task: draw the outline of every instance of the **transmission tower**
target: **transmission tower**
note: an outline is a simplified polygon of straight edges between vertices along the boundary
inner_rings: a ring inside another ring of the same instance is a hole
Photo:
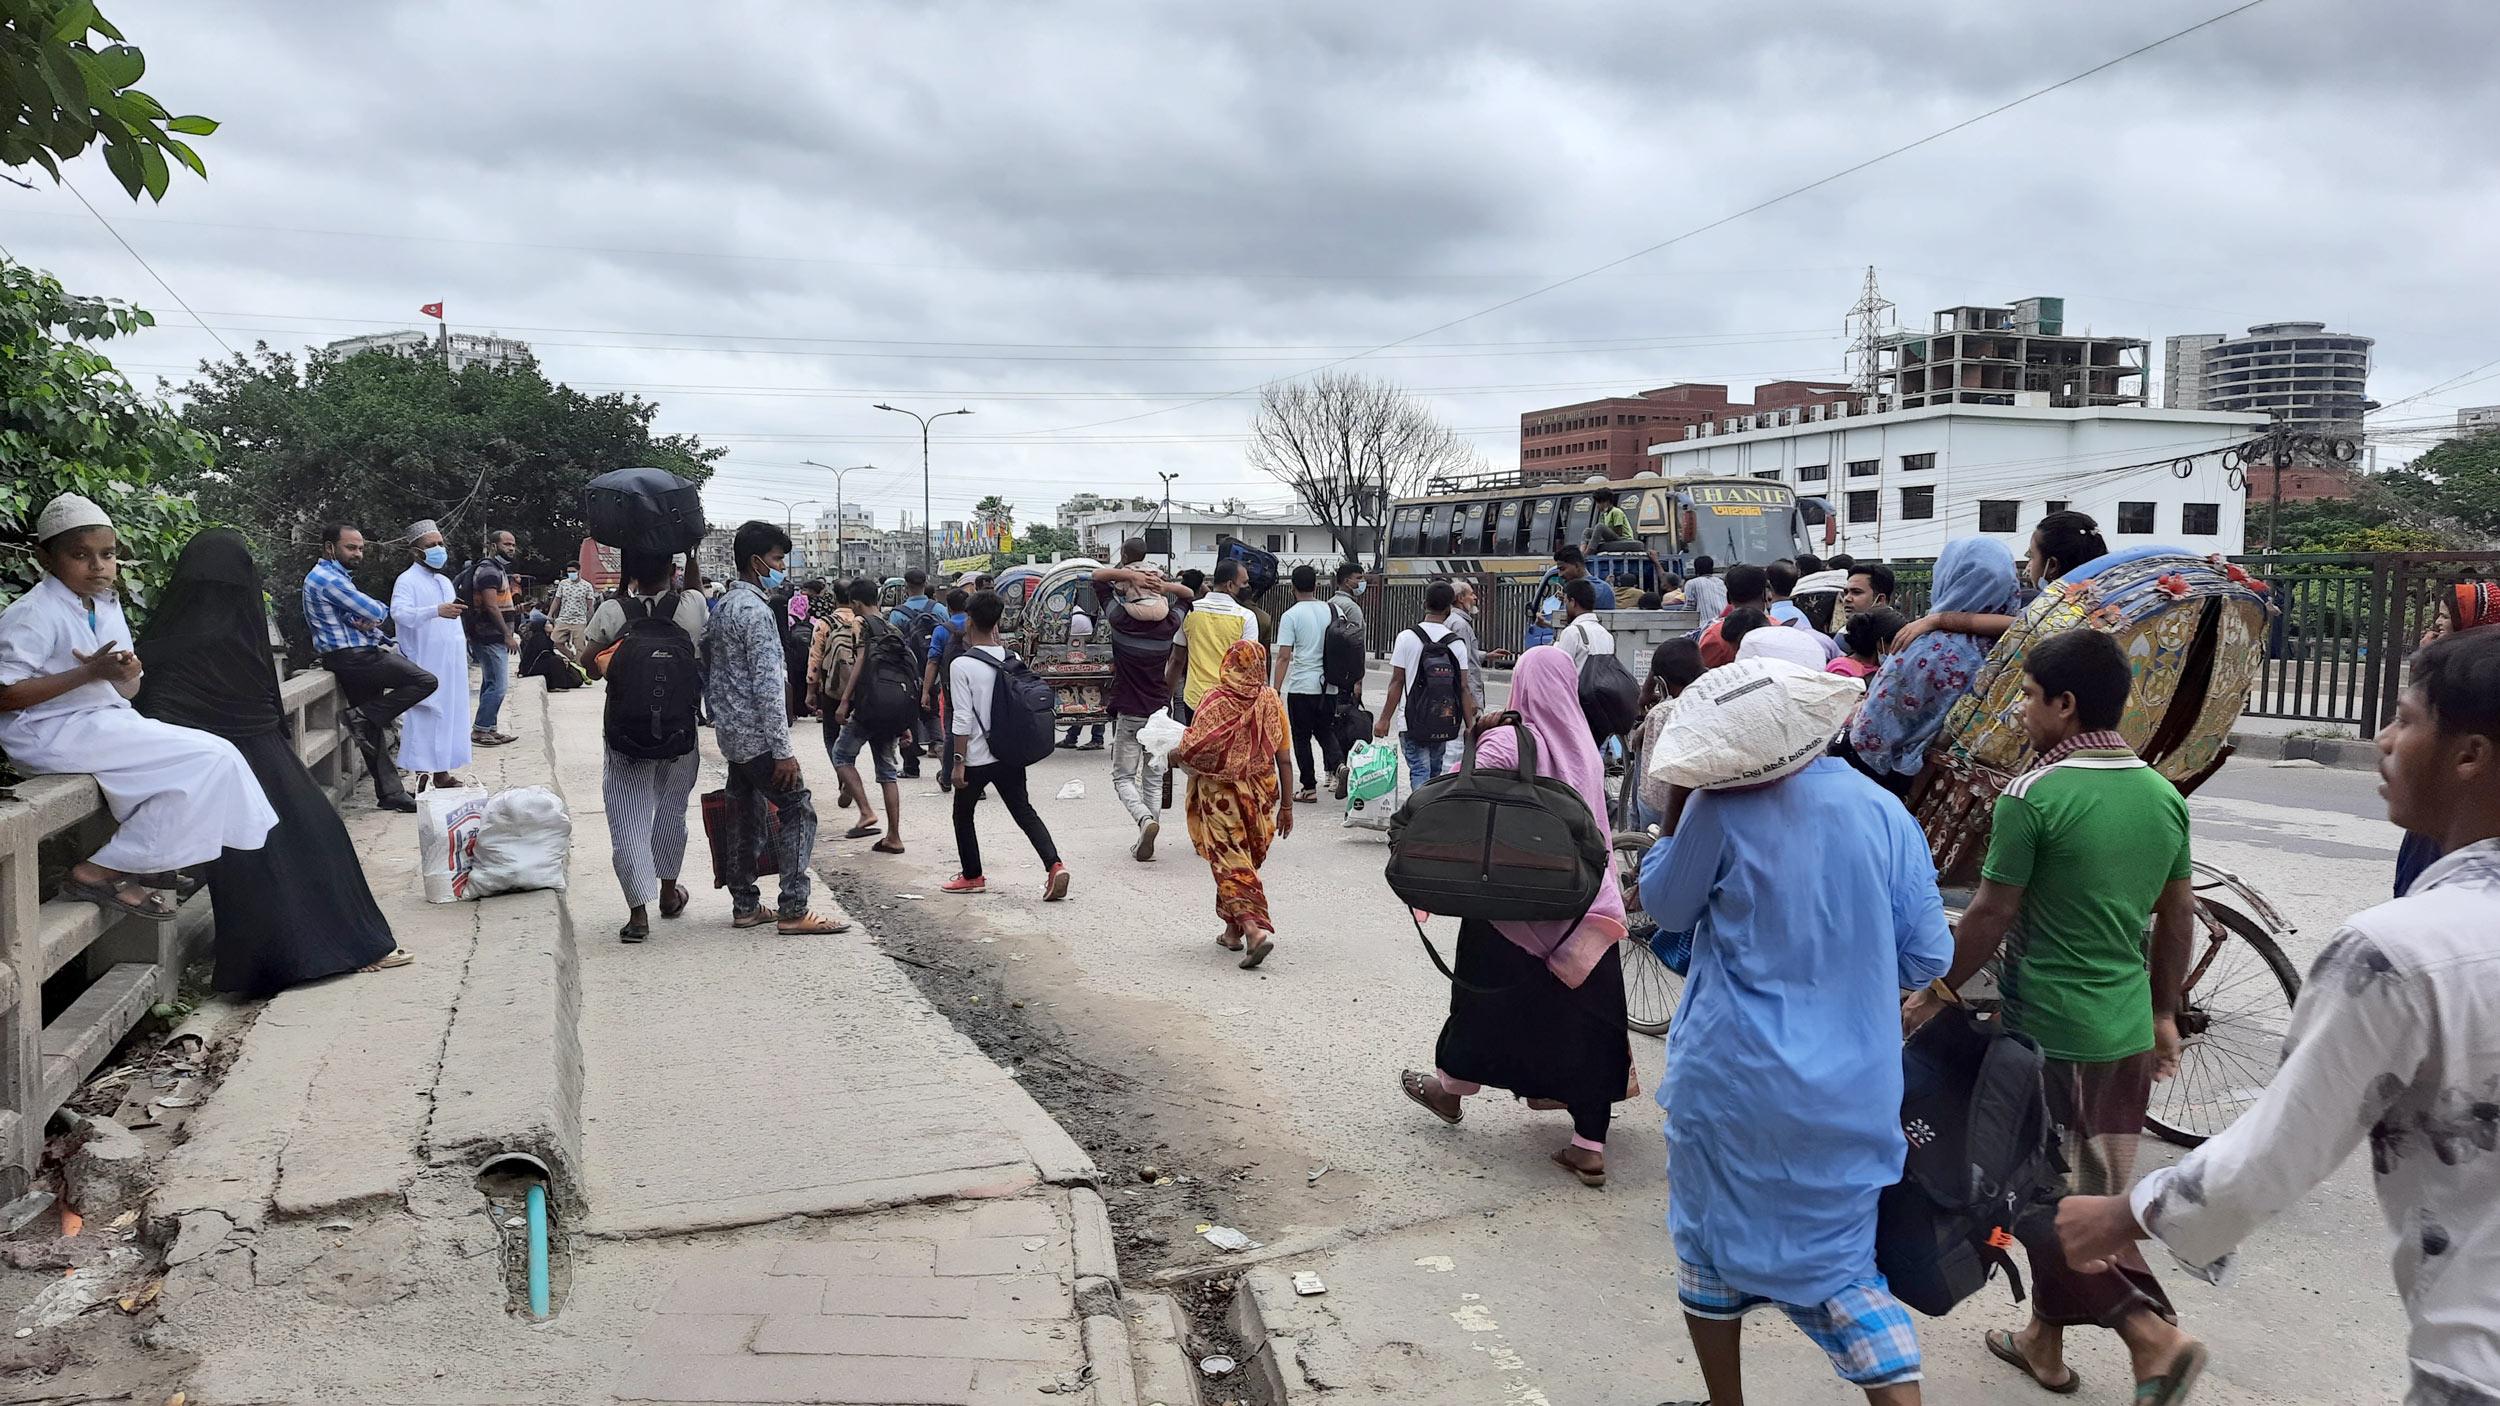
[[[1877,408],[1873,402],[1878,390],[1882,338],[1893,325],[1891,315],[1895,305],[1881,296],[1875,269],[1871,264],[1867,270],[1860,298],[1847,315],[1845,326],[1851,329],[1852,386],[1855,392],[1866,399],[1869,411]]]

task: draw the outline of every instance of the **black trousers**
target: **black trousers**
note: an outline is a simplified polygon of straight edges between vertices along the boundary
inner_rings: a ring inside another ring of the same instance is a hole
[[[954,791],[952,818],[962,875],[973,879],[984,875],[974,814],[985,790],[993,788],[1033,847],[1045,868],[1060,863],[1060,856],[1047,826],[1033,806],[1028,792],[1027,767],[999,764],[967,765],[964,784]]]
[[[1301,786],[1308,790],[1319,785],[1314,767],[1313,741],[1317,740],[1324,771],[1332,774],[1344,761],[1344,750],[1334,718],[1339,699],[1334,694],[1286,694],[1288,718]]]
[[[395,651],[377,646],[360,646],[326,652],[316,661],[335,675],[350,713],[347,721],[374,782],[378,800],[406,794],[396,763],[385,751],[388,729],[405,711],[431,696],[439,686],[438,678]]]

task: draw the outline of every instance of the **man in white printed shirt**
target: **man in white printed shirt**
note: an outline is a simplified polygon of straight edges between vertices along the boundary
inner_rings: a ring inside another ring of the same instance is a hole
[[[2392,824],[2440,840],[2444,853],[2401,897],[2351,917],[2313,966],[2286,1036],[2282,1066],[2257,1102],[2230,1127],[2171,1167],[2148,1174],[2129,1197],[2068,1197],[2057,1222],[2070,1261],[2085,1269],[2148,1234],[2200,1275],[2220,1281],[2234,1247],[2282,1210],[2299,1202],[2367,1137],[2378,1197],[2391,1234],[2394,1284],[2410,1318],[2408,1406],[2489,1406],[2500,1401],[2500,630],[2476,630],[2438,642],[2419,653],[2393,723],[2379,732],[2380,770]]]

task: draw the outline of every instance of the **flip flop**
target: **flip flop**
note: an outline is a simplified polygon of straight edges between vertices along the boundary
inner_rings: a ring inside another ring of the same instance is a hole
[[[682,885],[672,881],[668,886],[668,890],[660,897],[659,912],[662,919],[674,919],[682,914],[691,901],[691,893]]]
[[[2132,1399],[2136,1406],[2171,1406],[2186,1399],[2207,1365],[2209,1354],[2203,1344],[2192,1342],[2175,1356],[2162,1374],[2138,1383]]]
[[[853,826],[844,832],[844,838],[854,839],[867,837],[880,834],[882,827],[876,823],[861,823]]]
[[[1983,1336],[1983,1344],[1992,1355],[2021,1371],[2042,1389],[2054,1394],[2069,1395],[2080,1391],[2081,1376],[2070,1366],[2064,1379],[2054,1384],[2043,1379],[2020,1350],[2012,1331],[1999,1329],[1987,1331]]]
[[[1218,935],[1215,941],[1218,946],[1228,951],[1239,952],[1244,951],[1244,942],[1240,936],[1227,933]]]
[[[732,927],[741,929],[752,928],[774,921],[773,913],[759,908],[742,913],[733,913]]]
[[[647,940],[650,931],[647,924],[637,924],[628,922],[619,929],[618,936],[620,942],[628,944],[637,944]]]
[[[797,918],[778,921],[777,930],[780,935],[830,935],[848,931],[852,925],[848,920],[837,921],[809,912]]]
[[[871,847],[873,852],[892,855],[901,855],[907,852],[905,846],[887,841],[881,841]]]
[[[1318,800],[1318,792],[1317,788],[1306,787],[1296,792],[1293,797],[1295,804],[1316,804]]]
[[[1401,1086],[1407,1097],[1421,1105],[1446,1124],[1457,1126],[1463,1119],[1463,1107],[1459,1114],[1446,1113],[1431,1101],[1424,1091],[1424,1081],[1427,1076],[1411,1069],[1401,1072]]]
[[[85,881],[72,878],[64,879],[59,891],[61,897],[88,902],[132,916],[159,923],[173,921],[178,914],[172,905],[161,901],[162,895],[147,891],[145,897],[133,900],[123,895],[120,884]]]
[[[1260,937],[1248,945],[1245,955],[1239,965],[1241,969],[1250,970],[1259,967],[1274,948],[1273,934]]]
[[[360,972],[374,972],[402,967],[412,964],[415,958],[403,949],[396,948],[390,953],[373,963],[361,968]]]
[[[1601,1169],[1593,1171],[1582,1168],[1568,1159],[1564,1149],[1557,1149],[1551,1156],[1551,1160],[1571,1173],[1584,1186],[1601,1189],[1606,1183],[1606,1173]]]

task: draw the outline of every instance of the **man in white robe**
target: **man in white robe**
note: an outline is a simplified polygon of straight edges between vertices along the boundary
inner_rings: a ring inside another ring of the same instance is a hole
[[[409,527],[413,562],[395,581],[390,604],[401,655],[441,680],[466,680],[469,652],[460,620],[466,606],[456,601],[453,580],[443,570],[448,558],[443,536],[432,520],[420,520]],[[433,784],[442,788],[461,784],[451,772],[472,760],[470,695],[464,686],[440,688],[402,714],[397,763],[403,771],[432,774]]]
[[[39,514],[35,533],[46,576],[0,615],[0,747],[19,770],[32,774],[92,774],[119,825],[113,837],[90,858],[71,867],[61,895],[159,922],[174,917],[174,904],[153,889],[172,886],[170,871],[217,858],[225,849],[260,849],[277,818],[247,762],[229,741],[211,734],[142,717],[130,706],[143,670],[116,593],[119,542],[99,506],[78,495],[60,495]]]

